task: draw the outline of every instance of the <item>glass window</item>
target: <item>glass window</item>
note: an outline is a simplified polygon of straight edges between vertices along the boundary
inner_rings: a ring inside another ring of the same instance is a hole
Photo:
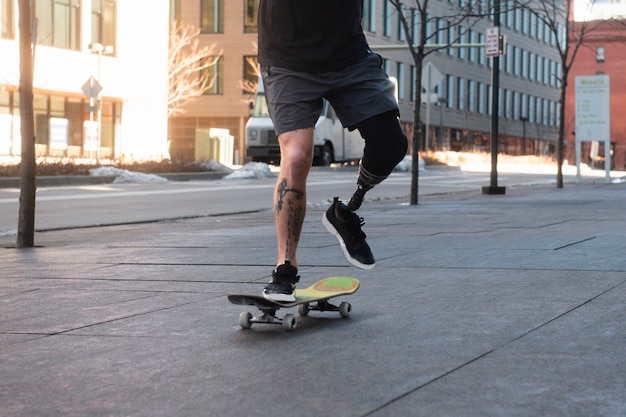
[[[257,86],[259,73],[258,69],[258,65],[257,56],[243,56],[243,75],[244,85],[243,94],[254,94]]]
[[[419,23],[420,25],[419,15],[416,9],[412,7],[411,12],[411,19],[410,17],[411,25],[411,36],[413,43],[416,43],[417,37],[418,39],[419,29]]]
[[[465,44],[465,35],[466,31],[464,27],[459,25],[458,30],[458,35],[459,43],[463,44],[464,42]],[[457,48],[457,55],[459,59],[464,59],[465,57],[465,48],[463,47],[459,47],[461,48]]]
[[[415,66],[411,65],[410,68],[410,78],[409,82],[410,82],[409,88],[410,96],[410,100],[411,102],[415,102],[416,96],[415,92],[416,68]]]
[[[116,47],[116,0],[92,0],[91,19],[91,43],[99,43],[106,46],[113,46],[113,53],[115,53]]]
[[[605,48],[603,47],[598,47],[596,50],[596,60],[598,63],[602,63],[605,62]]]
[[[397,39],[403,41],[405,40],[405,33],[404,28],[402,24],[402,19],[405,15],[404,9],[404,5],[401,5],[401,13],[398,13],[397,18]]]
[[[376,32],[376,4],[375,0],[365,0],[363,6],[364,7],[363,12],[363,16],[362,25],[364,30],[370,32]]]
[[[33,97],[33,104],[35,127],[36,144],[40,144],[47,145],[48,143],[49,132],[48,113],[48,96],[36,94]]]
[[[449,26],[448,27],[448,37],[447,41],[449,45],[455,42],[455,27],[451,25]],[[448,49],[447,47],[447,54],[451,56],[453,56],[454,52],[454,49],[449,47]]]
[[[444,43],[443,34],[444,34],[443,29],[443,19],[437,17],[436,22],[436,34],[435,43],[439,44],[443,44]]]
[[[391,4],[388,0],[383,0],[383,35],[387,37],[391,37],[391,17],[393,12]]]
[[[180,20],[181,16],[181,1],[183,0],[169,0],[170,6],[169,5],[170,14],[170,18],[171,22]]]
[[[468,56],[469,62],[476,62],[476,52],[477,48],[471,47],[469,48],[468,49]],[[475,33],[474,31],[470,29],[468,33],[468,43],[471,43],[469,44],[475,43]]]
[[[14,20],[14,0],[1,0],[0,6],[1,32],[1,38],[12,39],[15,37]]]
[[[257,16],[258,14],[258,0],[244,0],[244,33],[254,33],[258,32]]]
[[[397,74],[397,81],[398,99],[400,100],[404,100],[405,96],[405,79],[404,81],[405,73],[405,68],[403,63],[398,62],[396,70]]]
[[[80,4],[80,0],[36,0],[35,5],[35,12],[38,20],[37,35],[37,43],[42,45],[74,50],[79,50],[80,44],[80,17],[81,13]]]
[[[83,124],[84,119],[83,114],[84,104],[82,100],[74,98],[68,98],[65,104],[65,112],[64,116],[68,121],[68,146],[82,146]]]
[[[453,108],[454,104],[454,76],[448,75],[447,76],[447,102],[446,104],[448,108]]]
[[[217,57],[212,56],[205,58],[210,61],[215,61],[215,64],[208,67],[205,71],[208,71],[208,78],[209,88],[205,91],[204,95],[218,95],[223,93],[223,83],[224,67],[223,69],[224,61],[223,56]]]
[[[483,114],[487,113],[486,112],[486,108],[485,103],[486,105],[485,96],[485,84],[481,83],[478,83],[478,113]]]
[[[502,104],[505,118],[510,118],[512,117],[511,98],[511,91],[507,89],[504,89],[504,100]]]
[[[223,33],[223,0],[201,0],[201,33]]]

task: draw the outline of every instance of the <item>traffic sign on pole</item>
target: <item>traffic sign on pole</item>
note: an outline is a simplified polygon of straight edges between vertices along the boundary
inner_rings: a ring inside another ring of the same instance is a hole
[[[494,27],[487,28],[486,32],[486,36],[485,51],[486,57],[493,57],[498,56],[500,52],[499,31],[499,27],[496,26]]]
[[[102,91],[102,87],[98,81],[92,76],[82,85],[82,90],[86,96],[90,99],[94,99],[98,97],[99,93]]]

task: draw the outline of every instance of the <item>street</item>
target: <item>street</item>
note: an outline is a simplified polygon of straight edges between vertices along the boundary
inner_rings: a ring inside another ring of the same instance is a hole
[[[210,216],[271,209],[274,178],[257,178],[259,179],[155,183],[84,185],[56,187],[39,187],[37,191],[35,224],[37,231],[144,222],[191,217]],[[490,177],[488,172],[465,172],[453,167],[430,167],[419,173],[419,196],[474,191],[481,194],[481,187],[489,185]],[[310,175],[307,189],[309,206],[326,205],[335,195],[347,200],[353,191],[356,178],[356,167],[336,168],[314,168]],[[411,175],[407,172],[394,172],[385,182],[368,193],[365,200],[398,200],[399,204],[409,202]],[[19,188],[0,189],[0,237],[16,236],[19,205]],[[499,174],[498,184],[506,187],[531,184],[555,184],[555,175],[547,173],[514,173],[508,172]],[[367,210],[366,204],[361,210]]]

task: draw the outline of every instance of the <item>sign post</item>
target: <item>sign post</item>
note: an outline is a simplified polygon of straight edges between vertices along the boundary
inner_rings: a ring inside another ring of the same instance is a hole
[[[84,132],[92,132],[94,121],[94,109],[99,109],[100,102],[96,104],[96,99],[102,90],[102,87],[98,81],[92,76],[82,85],[82,90],[89,100],[90,119],[88,127],[85,121]],[[84,150],[89,150],[90,154],[90,158],[93,156],[91,152],[96,151],[99,160],[100,140],[99,141],[100,132],[100,120],[98,120],[96,133],[98,136],[96,139],[96,146],[94,146],[92,137],[85,135],[85,141]]]
[[[431,95],[431,92],[437,84],[438,84],[444,79],[444,75],[429,61],[425,66],[425,67],[422,73],[422,85],[426,85],[426,102],[422,99],[421,101],[426,103],[425,145],[424,151],[427,152],[429,147],[430,110],[431,103],[436,103],[439,97],[435,94]],[[434,101],[432,99],[434,95]]]
[[[577,182],[581,183],[581,172],[580,168],[581,160],[581,142],[586,141],[600,141],[604,142],[604,160],[606,176],[606,182],[610,183],[610,169],[611,165],[610,142],[610,84],[608,75],[597,75],[595,76],[577,76],[575,80],[576,96],[576,110],[575,119],[576,123],[575,144],[577,175]]]
[[[499,33],[501,17],[501,8],[500,0],[494,0],[493,7],[493,27],[487,29],[486,37],[487,42],[485,50],[488,57],[492,57],[492,66],[491,71],[492,85],[491,128],[490,142],[491,162],[490,186],[482,187],[482,193],[489,195],[502,195],[506,193],[506,188],[498,185],[497,157],[498,153],[499,129],[499,69],[500,65],[499,56],[502,52],[503,47],[500,43],[501,39]]]

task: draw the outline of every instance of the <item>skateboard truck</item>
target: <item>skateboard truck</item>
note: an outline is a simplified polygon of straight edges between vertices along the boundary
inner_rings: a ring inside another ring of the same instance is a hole
[[[294,330],[297,326],[297,318],[292,314],[287,314],[281,318],[276,315],[277,309],[261,309],[263,315],[254,316],[249,312],[242,312],[239,317],[239,324],[242,329],[249,329],[254,323],[263,324],[271,324],[282,325],[288,330]]]

